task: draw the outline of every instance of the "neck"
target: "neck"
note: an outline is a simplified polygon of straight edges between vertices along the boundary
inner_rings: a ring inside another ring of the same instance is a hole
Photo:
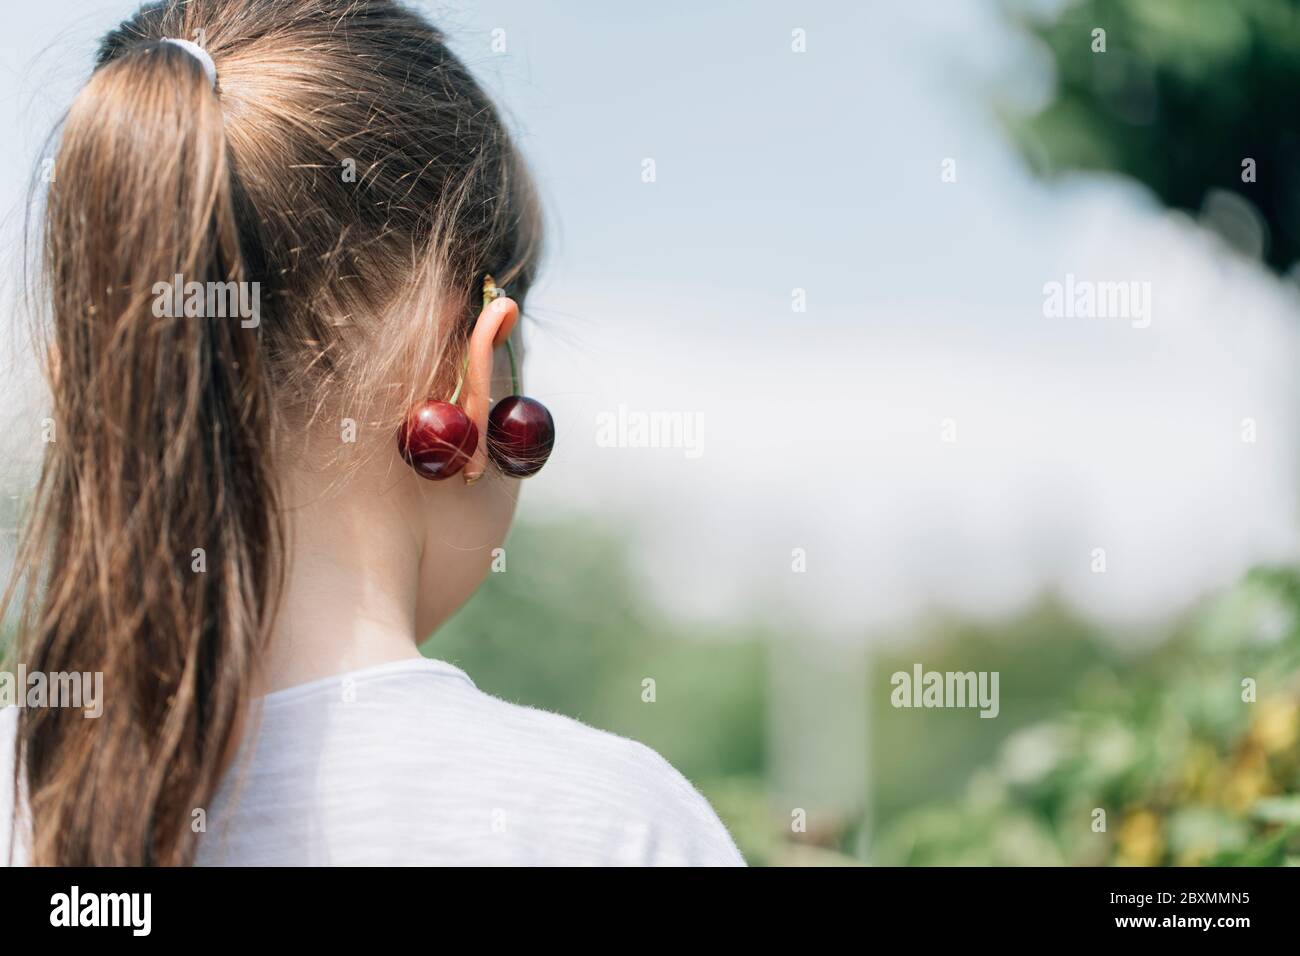
[[[384,662],[419,657],[416,616],[422,544],[403,508],[394,506],[391,476],[361,473],[340,484],[337,474],[295,470],[284,481],[283,510],[286,528],[286,572],[271,640],[264,659],[261,694]]]

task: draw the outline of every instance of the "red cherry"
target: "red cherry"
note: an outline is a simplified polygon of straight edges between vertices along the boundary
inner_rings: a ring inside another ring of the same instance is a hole
[[[478,444],[478,429],[461,408],[451,403],[429,399],[415,406],[399,431],[398,446],[401,455],[421,477],[431,480],[441,480],[454,476],[468,463]]]
[[[546,462],[553,448],[555,432],[553,418],[545,406],[533,399],[513,394],[501,400],[490,412],[488,427],[488,454],[501,470],[511,477],[524,478],[535,474]]]

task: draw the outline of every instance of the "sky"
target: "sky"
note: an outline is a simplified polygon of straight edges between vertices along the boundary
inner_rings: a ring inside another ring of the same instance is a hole
[[[852,642],[898,631],[931,606],[987,617],[1011,612],[1050,587],[1087,615],[1111,622],[1163,620],[1258,562],[1295,557],[1297,294],[1253,262],[1231,256],[1188,217],[1168,213],[1133,183],[1101,176],[1048,185],[1033,180],[995,119],[999,108],[1031,108],[1051,91],[1050,62],[1007,21],[999,3],[422,3],[505,110],[540,184],[550,229],[546,274],[528,301],[528,391],[553,409],[559,432],[554,459],[525,489],[523,519],[577,516],[625,527],[653,598],[681,614],[724,620],[771,614]],[[133,9],[129,2],[69,2],[16,7],[0,43],[0,118],[7,131],[0,202],[10,249],[45,132],[87,74],[96,37]],[[1150,322],[1044,315],[1044,286],[1073,276],[1085,282],[1137,282],[1151,291]],[[692,447],[613,447],[602,429],[621,415],[691,423]],[[3,396],[12,438],[33,420],[21,343],[6,333]]]

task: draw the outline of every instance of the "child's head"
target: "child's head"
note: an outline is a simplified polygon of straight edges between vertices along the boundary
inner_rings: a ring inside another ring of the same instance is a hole
[[[486,416],[485,379],[492,376],[491,350],[516,320],[512,303],[485,322],[479,315],[486,272],[519,302],[535,275],[540,239],[539,211],[528,175],[492,103],[429,23],[390,0],[167,0],[147,6],[104,38],[94,73],[73,103],[63,126],[46,210],[44,272],[52,318],[49,363],[58,438],[49,448],[21,569],[49,584],[22,639],[28,666],[46,671],[101,670],[120,701],[95,722],[52,709],[26,714],[23,729],[39,862],[184,862],[193,852],[190,813],[210,796],[230,751],[275,607],[284,554],[282,506],[294,469],[391,475],[395,505],[426,516],[440,499],[504,533],[511,495],[487,494],[468,505],[463,481],[444,492],[416,477],[396,456],[394,435],[413,402],[453,392],[474,340],[489,343],[472,368],[475,407]],[[477,565],[430,600],[429,622],[464,597],[482,571]],[[214,87],[200,58],[167,38],[192,41],[208,53],[217,72]]]
[[[540,219],[528,174],[492,102],[427,21],[387,0],[170,0],[147,6],[104,38],[95,73],[69,112],[58,157],[59,189],[51,194],[51,248],[72,268],[109,258],[117,291],[107,306],[129,304],[120,280],[175,265],[190,279],[235,279],[260,283],[260,309],[269,320],[257,337],[276,414],[334,411],[396,418],[411,402],[455,381],[456,365],[443,352],[462,348],[480,303],[482,276],[489,272],[521,304],[537,267]],[[118,230],[128,249],[83,248],[102,234],[61,220],[103,202],[101,226]],[[217,89],[211,90],[196,59],[161,38],[189,39],[207,50],[217,70]]]

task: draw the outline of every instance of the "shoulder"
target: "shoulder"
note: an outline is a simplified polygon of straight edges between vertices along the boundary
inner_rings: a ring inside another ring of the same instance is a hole
[[[281,693],[262,710],[258,733],[237,785],[229,778],[214,814],[220,822],[220,840],[209,840],[208,860],[224,857],[247,862],[424,863],[488,865],[745,865],[732,839],[708,802],[688,780],[650,747],[552,712],[511,703],[478,690],[465,673],[440,661],[390,665]]]
[[[464,691],[476,720],[475,746],[482,755],[480,772],[499,777],[500,791],[519,814],[519,824],[558,831],[571,850],[593,862],[620,865],[745,865],[741,855],[715,811],[695,786],[655,750],[631,739],[593,727],[561,714],[508,702],[473,688]]]

